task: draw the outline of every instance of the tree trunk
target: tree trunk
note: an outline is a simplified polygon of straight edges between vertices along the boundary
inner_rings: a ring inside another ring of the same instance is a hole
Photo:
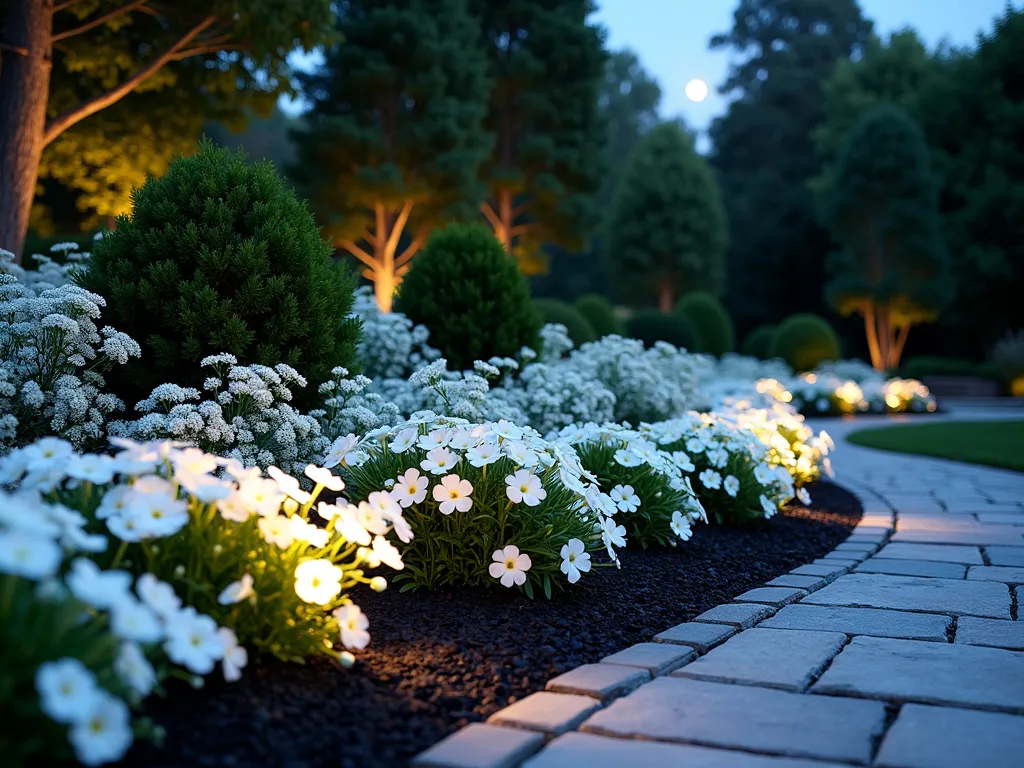
[[[666,276],[661,279],[658,288],[658,302],[659,310],[664,313],[672,312],[674,304],[675,282],[670,276]]]
[[[36,186],[42,149],[52,61],[52,32],[53,0],[12,0],[7,5],[7,13],[3,22],[2,53],[3,57],[0,69],[0,247],[13,251],[20,263]]]
[[[890,350],[889,368],[894,369],[898,368],[911,326],[908,323],[899,328],[895,341]]]
[[[496,235],[507,253],[512,254],[512,228],[514,224],[513,215],[512,197],[510,192],[506,190],[501,190],[499,194],[498,203],[498,216],[501,223],[500,231],[496,231]]]
[[[884,362],[881,357],[876,322],[874,305],[869,303],[865,308],[863,314],[865,325],[865,329],[872,367],[880,371],[884,369]]]

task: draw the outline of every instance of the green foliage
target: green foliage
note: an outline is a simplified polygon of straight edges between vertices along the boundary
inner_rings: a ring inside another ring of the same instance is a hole
[[[453,224],[433,234],[406,277],[395,307],[415,323],[425,325],[430,331],[430,343],[442,352],[452,370],[471,369],[475,360],[486,360],[493,356],[514,357],[522,347],[534,345],[541,324],[539,316],[530,300],[528,283],[490,231],[479,225]]]
[[[686,294],[676,305],[675,312],[689,318],[696,328],[702,343],[701,351],[717,356],[732,352],[735,346],[735,334],[731,318],[721,302],[712,294],[698,291]]]
[[[587,342],[596,340],[598,338],[594,329],[585,316],[573,306],[561,301],[549,299],[536,299],[533,303],[541,316],[543,323],[556,323],[564,325],[567,329],[570,338],[577,347]]]
[[[740,349],[741,354],[758,358],[764,360],[769,359],[770,355],[772,340],[776,330],[776,325],[762,325],[756,327],[745,337]]]
[[[812,370],[822,362],[839,358],[841,353],[839,340],[830,323],[822,317],[810,314],[796,314],[785,319],[775,330],[769,352],[770,357],[783,358],[796,372]]]
[[[681,292],[699,289],[720,292],[724,275],[723,258],[727,243],[726,221],[715,181],[706,163],[696,152],[692,138],[676,124],[666,123],[656,127],[647,134],[634,153],[617,192],[608,225],[605,245],[609,267],[617,285],[638,304],[648,303],[656,295],[662,309],[667,311]]]
[[[991,366],[1002,375],[1004,380],[1012,385],[1014,395],[1020,396],[1024,393],[1017,391],[1024,386],[1024,381],[1018,381],[1024,378],[1024,330],[1009,333],[994,346],[991,356]]]
[[[921,380],[927,377],[940,376],[958,376],[977,377],[1001,382],[1002,377],[998,369],[990,362],[981,362],[960,358],[929,356],[915,356],[907,359],[901,364],[899,371],[900,377]]]
[[[950,300],[955,289],[949,269],[949,258],[939,230],[937,187],[931,173],[927,145],[919,128],[900,108],[884,105],[871,109],[852,132],[838,157],[831,191],[824,203],[824,218],[841,247],[829,259],[830,282],[826,292],[831,303],[841,314],[883,310],[893,312],[894,320],[908,324],[933,318]]]
[[[810,132],[820,123],[823,109],[822,88],[837,62],[861,51],[871,35],[872,23],[864,18],[856,0],[737,0],[730,31],[712,38],[711,48],[728,50],[735,61],[722,88],[730,103],[725,115],[713,121],[709,131],[712,145],[709,159],[720,185],[731,232],[727,305],[742,333],[759,324],[779,322],[788,312],[823,311],[822,293],[825,277],[822,255],[830,249],[827,234],[817,221],[806,181],[819,171]]]
[[[331,248],[322,239],[310,213],[266,162],[249,165],[243,156],[203,143],[197,155],[177,159],[162,179],[151,179],[133,196],[133,215],[120,217],[116,229],[94,245],[90,269],[81,277],[82,286],[107,298],[109,316],[120,327],[129,328],[143,347],[143,357],[110,374],[111,388],[131,404],[145,396],[156,386],[167,381],[202,389],[203,377],[198,364],[206,356],[222,352],[233,354],[241,364],[291,364],[312,382],[299,404],[316,402],[316,385],[329,379],[334,366],[353,367],[359,325],[347,318],[352,306],[353,279],[331,259]]]
[[[663,341],[691,352],[700,352],[703,348],[703,342],[696,327],[689,318],[673,313],[664,313],[651,309],[637,311],[627,320],[626,327],[629,336],[642,341],[648,348],[658,341]]]
[[[486,71],[492,83],[485,129],[495,138],[489,157],[480,172],[487,191],[484,204],[496,236],[517,259],[524,274],[547,271],[541,244],[554,244],[573,249],[582,247],[597,218],[594,196],[602,180],[602,148],[606,130],[597,113],[599,89],[606,59],[601,28],[586,21],[593,8],[592,0],[503,0],[471,0],[470,6],[479,23],[480,39],[487,56]]]
[[[621,336],[625,334],[625,328],[623,322],[615,313],[614,308],[606,298],[597,294],[590,294],[580,297],[575,303],[575,309],[586,318],[598,338],[613,334]]]

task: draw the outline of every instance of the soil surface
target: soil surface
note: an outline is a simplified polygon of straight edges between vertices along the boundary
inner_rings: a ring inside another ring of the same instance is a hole
[[[162,750],[140,743],[124,766],[273,766],[281,768],[377,768],[406,765],[411,757],[465,724],[481,720],[510,703],[542,688],[550,678],[650,637],[830,551],[847,536],[863,512],[855,497],[837,486],[823,482],[811,487],[813,506],[788,508],[771,520],[744,529],[699,525],[692,540],[672,551],[625,551],[622,570],[596,568],[571,590],[546,601],[504,591],[408,592],[363,593],[353,596],[370,618],[371,644],[348,671],[321,660],[302,665],[270,661],[246,669],[241,681],[230,685],[212,676],[203,690],[173,686],[167,699],[154,702],[149,713],[168,733]]]

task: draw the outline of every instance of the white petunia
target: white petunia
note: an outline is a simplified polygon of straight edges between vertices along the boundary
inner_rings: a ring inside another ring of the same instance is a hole
[[[350,603],[336,609],[333,613],[339,624],[341,640],[343,646],[350,649],[363,649],[368,645],[370,638],[368,630],[369,621],[357,605]]]
[[[399,454],[403,453],[416,444],[419,434],[416,428],[410,427],[400,431],[397,435],[395,435],[389,445],[390,450],[394,453]]]
[[[672,516],[670,524],[671,531],[682,540],[685,541],[691,538],[692,532],[690,521],[688,517],[684,515],[679,511],[675,511]]]
[[[581,573],[591,571],[591,561],[590,554],[586,552],[584,543],[580,539],[572,538],[560,550],[562,561],[560,568],[571,585],[577,583],[581,577]]]
[[[87,766],[96,766],[120,760],[127,752],[133,741],[133,733],[130,712],[127,706],[121,699],[101,690],[94,698],[90,709],[84,718],[73,723],[68,735],[68,739],[79,762]]]
[[[492,432],[501,438],[513,441],[519,440],[523,435],[523,430],[511,422],[504,419],[502,419],[492,426]]]
[[[508,545],[501,550],[496,550],[492,555],[493,562],[489,565],[488,573],[494,578],[499,579],[501,585],[510,588],[514,586],[520,586],[526,582],[526,572],[532,567],[532,561],[528,554],[520,552],[519,548],[514,545]]]
[[[459,460],[459,456],[445,447],[438,447],[429,451],[426,456],[420,463],[420,467],[425,471],[435,475],[443,474],[455,467]]]
[[[601,520],[602,540],[606,547],[610,558],[616,559],[614,547],[623,547],[626,543],[626,530],[624,526],[616,524],[615,520],[609,516]]]
[[[644,463],[644,459],[633,450],[628,448],[616,450],[614,456],[615,461],[622,466],[630,468],[638,466]]]
[[[467,512],[472,506],[473,502],[470,496],[474,489],[470,482],[454,474],[444,476],[440,483],[434,486],[432,493],[434,500],[439,502],[439,509],[442,514],[449,515],[455,512]]]
[[[724,489],[729,496],[735,498],[740,490],[740,481],[734,475],[728,475],[725,479],[723,485]]]
[[[238,643],[236,634],[230,628],[222,627],[217,630],[223,647],[222,667],[224,679],[228,682],[235,682],[241,678],[241,670],[247,666],[248,660],[248,654],[246,648]]]
[[[331,446],[323,463],[324,467],[331,468],[339,465],[356,467],[367,461],[368,455],[363,451],[358,449],[359,440],[353,433],[343,437],[337,438]]]
[[[420,435],[417,439],[417,446],[423,450],[428,451],[440,447],[447,447],[451,438],[451,432],[445,428],[441,428],[430,431],[427,435]]]
[[[537,506],[547,497],[547,492],[542,486],[540,478],[526,469],[519,469],[514,474],[505,477],[506,489],[506,495],[514,503],[524,503],[528,506]]]
[[[40,697],[40,707],[46,715],[57,722],[68,723],[80,721],[87,717],[99,692],[95,676],[76,658],[64,658],[57,661],[42,663],[36,671],[35,680],[35,688]]]
[[[185,666],[191,673],[203,675],[208,674],[223,655],[223,644],[217,632],[217,626],[212,618],[198,613],[190,606],[183,609],[174,620],[168,623],[167,630],[168,637],[163,647],[172,662]]]
[[[253,588],[254,580],[250,574],[245,573],[241,579],[231,583],[221,591],[218,597],[218,603],[221,605],[230,605],[239,603],[253,596],[255,593]]]
[[[506,441],[502,446],[502,452],[519,466],[530,468],[536,466],[539,459],[538,454],[534,451],[524,442],[512,441]]]
[[[615,502],[616,506],[619,511],[633,513],[641,506],[641,501],[631,485],[620,485],[613,487],[609,494],[610,498]]]
[[[407,508],[415,504],[421,503],[425,500],[429,484],[427,478],[414,468],[408,468],[404,474],[398,477],[395,487],[390,492],[395,501],[403,508]]]
[[[699,474],[698,478],[705,488],[712,490],[721,488],[722,480],[721,475],[717,472],[710,469],[706,469]]]
[[[381,562],[396,570],[402,570],[404,566],[399,550],[384,537],[377,535],[373,541],[373,552]]]
[[[467,458],[472,466],[480,468],[492,463],[500,459],[502,454],[500,448],[496,442],[490,440],[486,440],[469,449],[466,454]]]
[[[332,601],[341,591],[341,580],[343,573],[342,569],[324,558],[302,562],[295,570],[295,582],[294,589],[299,598],[305,602],[317,605],[325,605]]]

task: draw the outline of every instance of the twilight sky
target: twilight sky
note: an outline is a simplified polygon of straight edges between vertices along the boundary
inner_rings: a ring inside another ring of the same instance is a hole
[[[725,78],[731,53],[724,51],[710,51],[708,45],[711,35],[730,30],[736,0],[597,0],[600,10],[593,18],[607,28],[609,49],[629,47],[637,53],[642,64],[659,82],[663,90],[662,113],[665,117],[681,115],[690,127],[705,130],[712,118],[724,112],[726,102],[716,91]],[[931,49],[944,38],[956,46],[973,44],[978,32],[992,29],[992,20],[1003,13],[1007,0],[859,0],[864,14],[874,21],[876,34],[885,37],[892,32],[907,26],[913,27]],[[689,102],[684,93],[685,84],[694,77],[706,80],[710,90],[709,96],[701,103]],[[1012,5],[1019,8],[1024,0],[1012,0]]]

